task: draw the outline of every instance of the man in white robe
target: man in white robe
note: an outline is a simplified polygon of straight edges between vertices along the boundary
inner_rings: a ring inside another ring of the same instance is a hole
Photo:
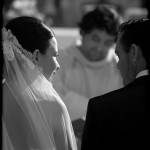
[[[75,120],[79,118],[84,118],[86,115],[87,104],[89,99],[96,96],[104,94],[122,87],[123,86],[122,82],[122,78],[116,66],[117,62],[117,57],[114,52],[116,35],[118,31],[118,27],[120,23],[120,19],[115,11],[111,8],[105,6],[101,6],[84,15],[80,23],[79,22],[80,31],[82,38],[77,40],[78,41],[66,49],[60,50],[58,60],[60,67],[55,76],[53,82],[54,87],[61,97],[66,105],[68,109],[71,119]]]

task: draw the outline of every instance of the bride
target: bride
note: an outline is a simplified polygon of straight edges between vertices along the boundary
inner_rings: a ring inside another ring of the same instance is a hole
[[[66,107],[61,99],[54,89],[50,81],[58,68],[59,68],[56,58],[58,54],[57,43],[54,33],[37,18],[29,17],[22,16],[11,20],[5,26],[2,30],[3,38],[3,52],[4,56],[3,71],[3,111],[2,115],[3,135],[3,150],[77,150],[76,142],[70,118]]]

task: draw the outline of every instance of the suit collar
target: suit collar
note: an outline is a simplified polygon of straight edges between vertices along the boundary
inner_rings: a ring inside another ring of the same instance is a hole
[[[130,86],[141,85],[145,84],[149,84],[149,78],[150,80],[149,75],[143,75],[145,76],[140,76],[133,81],[134,82],[129,83],[126,87]]]
[[[150,74],[149,73],[149,71],[148,70],[144,70],[140,72],[139,72],[136,77],[136,78]]]

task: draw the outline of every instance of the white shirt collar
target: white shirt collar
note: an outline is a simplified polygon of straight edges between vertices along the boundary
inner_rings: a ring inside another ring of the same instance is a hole
[[[136,78],[150,74],[149,73],[149,71],[148,70],[144,70],[140,72],[139,72],[136,77]]]

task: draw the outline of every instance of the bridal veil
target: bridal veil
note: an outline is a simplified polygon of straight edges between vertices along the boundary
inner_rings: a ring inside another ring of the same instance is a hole
[[[28,51],[22,48],[17,39],[10,30],[2,29],[3,39],[4,69],[3,75],[5,80],[3,86],[7,88],[3,92],[3,103],[2,126],[3,136],[2,142],[3,146],[3,150],[57,150],[61,149],[70,150],[77,150],[76,142],[70,118],[66,107],[59,96],[54,89],[50,81],[46,79],[38,67],[32,61],[32,54]]]

